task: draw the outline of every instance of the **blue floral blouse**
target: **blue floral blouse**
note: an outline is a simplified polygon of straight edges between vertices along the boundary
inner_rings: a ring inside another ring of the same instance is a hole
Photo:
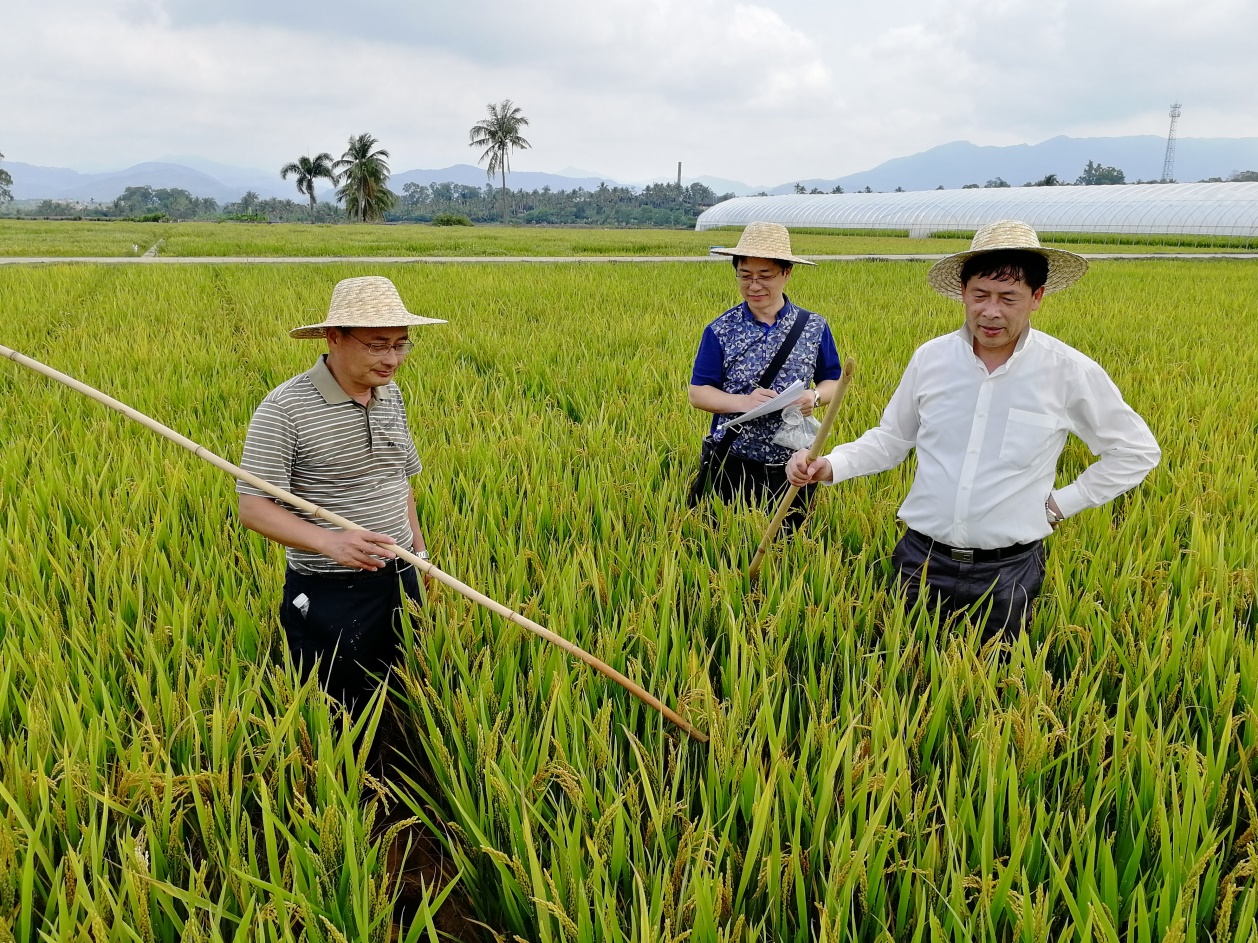
[[[692,372],[691,384],[714,386],[728,393],[742,395],[751,393],[803,310],[786,298],[773,326],[756,321],[745,302],[727,311],[708,325],[703,332]],[[809,319],[786,362],[769,386],[779,392],[798,379],[814,384],[841,377],[841,365],[836,346],[827,322],[819,315],[809,312]],[[792,451],[771,441],[781,425],[780,415],[775,414],[754,420],[741,427],[742,432],[730,450],[742,458],[768,464],[786,462]],[[730,432],[717,431],[718,425],[738,414],[720,414],[713,417],[709,435],[714,443]]]

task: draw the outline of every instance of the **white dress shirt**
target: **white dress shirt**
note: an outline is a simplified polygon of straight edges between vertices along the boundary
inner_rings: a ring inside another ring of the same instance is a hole
[[[915,352],[877,427],[828,454],[836,482],[892,469],[916,447],[919,468],[898,515],[907,525],[933,539],[955,547],[993,549],[1039,540],[1052,532],[1044,508],[1051,493],[1064,517],[1104,504],[1140,483],[1160,459],[1161,451],[1146,423],[1123,399],[1117,387],[1098,364],[1061,341],[1027,327],[1009,360],[991,373],[973,351],[973,335],[964,326],[957,332],[930,340]],[[1053,491],[1057,463],[1069,433],[1077,435],[1098,458],[1073,483]]]

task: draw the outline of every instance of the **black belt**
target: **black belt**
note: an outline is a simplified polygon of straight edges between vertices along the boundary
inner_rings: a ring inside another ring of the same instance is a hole
[[[990,549],[973,549],[952,547],[910,528],[908,532],[929,545],[929,552],[947,554],[954,561],[964,563],[977,563],[992,562],[1013,557],[1022,554],[1038,546],[1043,542],[1038,540],[1029,543],[1017,544],[1002,548]]]

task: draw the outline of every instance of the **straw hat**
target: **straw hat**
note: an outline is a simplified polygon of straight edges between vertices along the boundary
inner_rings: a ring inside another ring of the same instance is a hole
[[[1034,229],[1024,222],[1005,220],[985,225],[975,233],[970,250],[949,256],[936,263],[928,272],[927,279],[932,288],[943,295],[959,300],[962,296],[960,273],[966,261],[977,255],[1000,250],[1020,250],[1033,252],[1046,258],[1049,264],[1047,280],[1044,287],[1045,294],[1067,288],[1083,276],[1088,267],[1087,261],[1080,256],[1063,250],[1042,247]]]
[[[735,248],[713,248],[711,252],[716,254],[749,258],[760,258],[805,265],[815,265],[815,263],[793,255],[791,251],[789,233],[786,227],[780,224],[768,222],[751,222],[745,228]]]
[[[326,329],[330,327],[344,328],[363,327],[403,327],[447,323],[443,320],[415,315],[406,309],[395,286],[390,279],[379,276],[364,276],[344,279],[337,283],[334,289],[327,316],[322,323],[300,327],[289,331],[290,337],[302,339],[326,336]]]

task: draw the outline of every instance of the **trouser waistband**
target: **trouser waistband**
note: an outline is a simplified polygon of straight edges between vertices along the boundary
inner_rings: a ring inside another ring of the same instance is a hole
[[[384,567],[376,571],[345,569],[332,572],[324,572],[308,573],[296,570],[290,566],[288,571],[303,577],[312,577],[342,581],[362,580],[390,576],[396,576],[413,568],[411,563],[395,557],[384,561]]]
[[[947,555],[956,562],[969,563],[994,562],[1018,556],[1035,548],[1041,544],[1040,540],[993,549],[952,547],[910,528],[908,532],[929,545],[931,554],[937,552]]]

